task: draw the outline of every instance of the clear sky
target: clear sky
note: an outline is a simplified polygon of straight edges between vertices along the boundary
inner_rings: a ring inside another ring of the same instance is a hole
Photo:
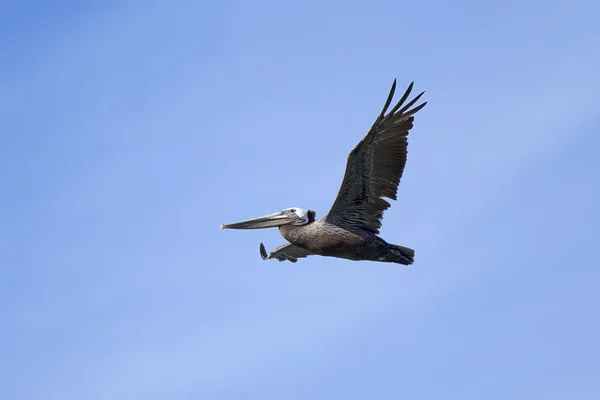
[[[599,7],[590,1],[481,2],[474,1],[368,2],[240,2],[26,1],[0,5],[0,388],[0,398],[9,400],[298,399],[600,399],[600,263],[597,256],[600,234],[600,46]],[[429,103],[417,116],[410,138],[408,161],[397,200],[385,214],[382,237],[417,250],[413,266],[310,257],[295,264],[259,258],[260,241],[270,250],[285,242],[277,230],[221,231],[219,225],[296,206],[326,214],[338,191],[348,153],[373,123],[396,77],[401,92],[412,80]]]

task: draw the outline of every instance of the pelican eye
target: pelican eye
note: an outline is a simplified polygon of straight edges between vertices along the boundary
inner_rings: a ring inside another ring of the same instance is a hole
[[[291,209],[290,212],[295,213],[296,211],[296,209]]]

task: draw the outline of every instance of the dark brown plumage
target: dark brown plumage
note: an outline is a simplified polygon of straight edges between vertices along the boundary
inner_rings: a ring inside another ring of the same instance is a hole
[[[386,102],[381,112],[369,132],[349,154],[345,173],[342,184],[337,197],[326,219],[330,223],[345,227],[354,227],[366,230],[378,234],[384,211],[390,207],[389,203],[381,197],[386,197],[397,200],[397,190],[407,161],[408,132],[413,127],[414,115],[428,103],[423,103],[411,110],[407,111],[425,92],[421,93],[401,109],[399,109],[412,91],[412,82],[402,97],[389,114],[384,115],[391,103],[396,87],[395,79]]]

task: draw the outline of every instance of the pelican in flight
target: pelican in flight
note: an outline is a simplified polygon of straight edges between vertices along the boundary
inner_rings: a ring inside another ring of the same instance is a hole
[[[413,81],[396,105],[386,114],[394,95],[396,84],[395,79],[383,109],[366,135],[349,154],[344,177],[338,194],[328,214],[317,220],[315,211],[298,207],[288,208],[272,214],[235,223],[221,225],[221,229],[257,229],[278,227],[281,234],[289,243],[277,247],[268,255],[262,242],[260,248],[261,258],[295,262],[299,259],[314,255],[334,257],[356,261],[363,260],[411,265],[414,261],[415,251],[410,248],[389,243],[378,236],[384,212],[391,204],[383,198],[397,200],[397,191],[407,160],[407,136],[413,125],[414,115],[425,106],[425,102],[411,109],[424,93],[420,94],[403,106],[413,88]]]

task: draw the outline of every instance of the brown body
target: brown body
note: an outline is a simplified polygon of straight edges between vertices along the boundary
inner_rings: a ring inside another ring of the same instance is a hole
[[[368,255],[364,253],[367,240],[359,235],[320,220],[303,226],[287,225],[280,227],[280,233],[287,241],[312,253],[320,255],[330,255],[335,257],[339,257],[353,259],[363,259]]]
[[[404,264],[410,264],[414,255],[407,248],[403,253],[398,246],[391,245],[377,235],[363,232],[354,232],[327,222],[325,218],[302,225],[284,225],[279,228],[282,236],[293,245],[305,250],[310,254],[341,258],[356,261],[371,261],[394,262]]]

